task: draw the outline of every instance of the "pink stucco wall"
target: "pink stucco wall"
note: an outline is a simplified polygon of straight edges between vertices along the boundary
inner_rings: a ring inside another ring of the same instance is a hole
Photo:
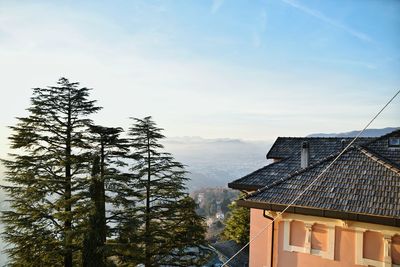
[[[325,251],[327,250],[327,229],[325,225],[319,224],[315,224],[312,226],[311,243],[311,248],[320,250]],[[305,225],[303,222],[295,220],[291,222],[290,229],[291,234],[290,235],[290,245],[298,246],[303,247],[305,242],[306,236],[306,232]]]
[[[383,261],[384,256],[383,255],[384,242],[383,241],[383,234],[382,234],[378,232],[370,231],[366,231],[364,234],[363,256],[365,258],[379,261]],[[374,244],[373,246],[369,244]]]
[[[341,264],[337,265],[331,265],[334,266],[360,266],[355,264],[355,232],[352,230],[340,227],[335,227],[335,261]]]
[[[273,252],[273,267],[280,267],[297,266],[316,267],[362,267],[355,264],[355,232],[349,228],[335,227],[335,237],[334,260],[325,259],[319,256],[298,252],[289,252],[283,250],[283,237],[284,231],[283,222],[274,223],[274,242],[272,242],[272,229],[270,227],[250,244],[250,267],[271,267],[271,247],[272,243],[274,247]],[[383,261],[383,236],[379,232],[367,231],[364,235],[364,243],[363,256],[370,259]],[[328,245],[328,235],[327,226],[320,224],[314,224],[312,228],[312,233],[311,238],[312,248],[327,251]],[[263,210],[251,209],[251,218],[250,239],[256,235],[267,225],[271,223],[270,219],[263,217]],[[299,221],[292,221],[291,226],[290,240],[289,241],[290,245],[303,246],[305,239],[305,226],[303,222]],[[392,253],[392,259],[394,264],[400,264],[400,235],[397,235],[392,238],[392,243],[391,247]]]
[[[290,244],[293,245],[303,247],[306,235],[306,232],[305,227],[303,222],[297,221],[293,221],[290,226],[290,233],[291,231],[290,240]]]
[[[293,252],[288,252],[283,250],[283,222],[280,222],[278,226],[278,231],[279,241],[278,250],[274,252],[277,253],[276,261],[274,262],[274,266],[279,267],[296,266],[319,267],[323,266],[326,267],[362,267],[359,265],[355,265],[355,236],[354,232],[343,229],[336,227],[336,232],[335,259],[334,261],[322,258],[323,257],[303,253]],[[319,239],[325,243],[326,237],[322,237],[322,233],[319,233]],[[291,233],[291,236],[297,234],[295,233]]]
[[[271,261],[272,232],[272,225],[267,229],[254,240],[250,245],[250,252],[249,267],[270,267]],[[257,235],[265,226],[270,224],[271,220],[263,216],[263,210],[251,209],[250,212],[250,221],[251,225],[250,230],[250,239]]]

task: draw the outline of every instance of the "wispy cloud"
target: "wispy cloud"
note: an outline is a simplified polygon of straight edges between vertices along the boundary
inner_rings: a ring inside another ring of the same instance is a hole
[[[346,65],[350,66],[357,67],[365,68],[371,70],[376,70],[378,67],[378,65],[374,63],[364,61],[356,60],[342,59],[324,58],[326,59],[318,58],[312,58],[314,59],[309,59],[315,62],[319,62],[331,64],[336,64],[342,66],[346,66]]]
[[[216,13],[220,8],[222,6],[224,2],[224,0],[212,0],[211,13]]]
[[[252,37],[252,45],[256,48],[257,48],[261,47],[262,43],[261,37],[259,33],[256,31],[254,31]]]
[[[265,9],[262,9],[260,14],[258,18],[258,23],[256,24],[256,28],[254,29],[252,39],[252,43],[255,48],[258,48],[262,46],[262,36],[266,29],[267,19],[267,15]]]
[[[335,27],[343,30],[354,37],[362,41],[372,43],[374,42],[372,38],[366,34],[362,32],[356,30],[340,22],[325,15],[319,11],[314,9],[312,9],[298,2],[291,0],[280,0],[283,2],[288,5],[301,11],[322,21],[331,25]]]
[[[276,61],[263,52],[271,54],[279,50],[269,49],[257,49],[252,51],[259,59],[247,53],[248,37],[255,32],[254,41],[255,46],[279,37],[268,31],[273,25],[274,14],[263,11],[261,6],[252,18],[243,22],[249,31],[238,32],[234,35],[219,35],[222,28],[203,37],[212,53],[198,53],[197,39],[188,40],[192,45],[182,44],[175,31],[179,30],[186,34],[187,28],[175,21],[168,27],[161,27],[168,22],[157,10],[136,7],[120,21],[100,13],[82,10],[78,13],[74,7],[62,8],[48,3],[32,5],[22,4],[0,8],[0,70],[4,91],[0,100],[0,157],[6,153],[6,137],[9,133],[4,126],[15,124],[14,116],[24,116],[24,109],[29,103],[30,87],[49,85],[61,74],[94,88],[93,95],[105,109],[94,118],[98,123],[108,125],[126,125],[126,117],[153,115],[160,124],[168,130],[167,135],[199,135],[205,137],[237,137],[249,139],[262,139],[285,134],[300,134],[316,131],[343,131],[351,128],[381,100],[396,85],[399,60],[398,53],[379,54],[384,60],[385,54],[390,62],[391,72],[385,73],[376,54],[372,53],[366,57],[359,57],[360,62],[336,59],[335,55],[327,54],[339,67],[344,64],[377,68],[377,72],[366,72],[360,68],[349,73],[356,68],[320,68],[318,64],[293,64],[291,48]],[[381,125],[394,125],[398,120],[398,109],[393,109],[387,118],[381,121]],[[193,23],[206,14],[201,13],[196,17],[188,17],[184,22]],[[300,59],[311,57],[321,58],[319,54],[302,54]],[[206,13],[211,12],[211,1],[204,4]],[[138,95],[141,99],[132,110],[132,102]],[[238,56],[247,57],[243,65]],[[46,17],[46,21],[37,20],[37,16]],[[132,16],[137,19],[125,23]],[[233,54],[234,49],[244,55]],[[171,28],[172,33],[164,31]],[[350,59],[359,59],[354,55]]]

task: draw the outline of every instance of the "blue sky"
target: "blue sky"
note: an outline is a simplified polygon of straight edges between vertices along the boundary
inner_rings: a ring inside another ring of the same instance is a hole
[[[400,1],[324,1],[286,0],[246,1],[232,0],[196,1],[182,0],[178,1],[0,1],[0,71],[1,75],[0,152],[5,153],[9,132],[5,126],[15,124],[14,116],[23,116],[28,105],[32,87],[53,85],[59,77],[64,76],[94,89],[92,95],[104,109],[94,117],[96,122],[110,126],[128,126],[128,117],[152,115],[168,136],[199,136],[207,138],[237,138],[255,140],[272,140],[279,136],[299,136],[317,132],[338,132],[360,129],[400,87]],[[397,99],[371,127],[399,126],[400,99]]]

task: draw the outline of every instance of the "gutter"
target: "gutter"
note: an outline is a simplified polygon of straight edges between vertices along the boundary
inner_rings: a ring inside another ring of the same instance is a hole
[[[400,227],[400,218],[387,217],[356,213],[313,208],[295,206],[291,206],[285,211],[290,213],[322,217],[362,222],[378,224],[396,227]],[[240,199],[236,201],[238,206],[258,209],[276,211],[281,212],[288,206],[281,204],[276,204],[261,202]]]
[[[228,188],[239,190],[240,190],[249,191],[247,192],[255,191],[263,187],[264,186],[256,186],[252,185],[238,184],[234,182],[230,182],[232,183],[228,183]]]

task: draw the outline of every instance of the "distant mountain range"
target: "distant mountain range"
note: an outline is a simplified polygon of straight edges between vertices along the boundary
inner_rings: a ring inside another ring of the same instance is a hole
[[[274,141],[248,141],[237,139],[224,138],[212,139],[208,139],[200,137],[168,137],[163,141],[166,151],[172,153],[175,158],[187,166],[187,170],[191,173],[187,174],[191,179],[188,183],[189,190],[192,191],[206,187],[226,187],[228,182],[237,179],[270,163],[266,158],[266,155]],[[316,133],[308,135],[310,137],[355,137],[360,131],[351,131],[342,133]],[[400,128],[398,127],[389,127],[381,129],[367,129],[362,136],[367,137],[377,137]],[[4,171],[0,163],[0,175]]]
[[[400,127],[386,127],[388,128],[376,129],[367,129],[362,133],[361,137],[378,137],[386,134],[398,129],[400,129]],[[327,133],[329,134],[323,133],[317,133],[308,135],[308,137],[354,137],[358,135],[360,131],[349,131],[351,132],[337,133]]]
[[[175,158],[187,166],[187,170],[191,173],[187,174],[191,179],[188,184],[189,191],[193,191],[201,188],[210,187],[226,187],[228,182],[241,177],[246,174],[268,164],[268,162],[265,156],[271,146],[271,142],[265,141],[245,141],[237,139],[230,139],[226,138],[220,139],[207,139],[199,137],[175,137],[171,138],[167,138],[164,142],[165,147],[168,152],[172,153]]]
[[[266,155],[272,145],[272,141],[260,141],[256,142],[237,139],[221,138],[223,139],[207,139],[199,137],[175,137],[171,138],[167,138],[164,143],[167,151],[172,153],[176,159],[187,165],[187,170],[190,171],[189,176],[191,179],[188,185],[189,190],[192,191],[206,187],[226,187],[228,183],[260,168],[270,163],[266,158]],[[361,135],[364,137],[378,137],[400,128],[398,127],[388,127],[380,129],[368,129]],[[317,133],[308,135],[308,137],[355,137],[360,131],[351,131],[342,133]]]

